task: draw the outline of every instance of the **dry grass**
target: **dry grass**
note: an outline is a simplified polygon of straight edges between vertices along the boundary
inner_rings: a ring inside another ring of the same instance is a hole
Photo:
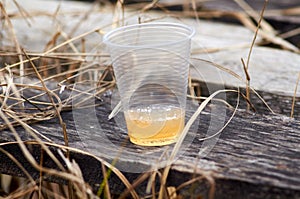
[[[18,2],[14,1],[19,13],[7,13],[4,3],[0,2],[2,29],[8,32],[13,45],[1,47],[1,64],[5,64],[0,69],[0,100],[1,104],[0,115],[1,119],[0,130],[9,129],[15,138],[16,142],[0,143],[0,151],[10,159],[23,171],[26,178],[18,188],[5,196],[5,198],[100,198],[113,198],[108,182],[111,173],[116,174],[120,179],[127,189],[119,198],[126,198],[129,194],[133,198],[141,198],[135,190],[138,185],[148,180],[148,188],[149,198],[179,198],[178,191],[200,180],[207,180],[211,186],[208,198],[213,198],[215,189],[214,180],[211,173],[203,171],[196,171],[201,176],[196,176],[178,187],[167,187],[167,178],[173,162],[183,140],[191,125],[208,103],[218,94],[222,92],[240,92],[236,90],[220,90],[205,98],[199,96],[191,95],[192,99],[205,99],[186,126],[169,159],[167,165],[162,172],[156,170],[142,174],[135,182],[129,182],[123,174],[112,164],[90,153],[69,147],[68,129],[61,116],[61,112],[70,110],[74,108],[84,108],[90,106],[86,102],[91,98],[99,99],[101,95],[115,86],[112,69],[108,61],[109,56],[102,51],[95,50],[91,52],[86,52],[86,42],[89,36],[96,34],[102,35],[106,27],[111,26],[124,25],[125,15],[125,7],[122,0],[118,0],[114,8],[110,3],[105,3],[115,13],[113,23],[102,27],[97,27],[79,35],[71,35],[88,18],[89,12],[83,14],[78,22],[69,34],[64,32],[59,28],[53,31],[52,38],[46,38],[48,42],[44,48],[44,52],[31,52],[23,48],[17,39],[15,29],[11,22],[12,18],[21,17],[29,24],[34,22],[33,18],[39,15],[43,17],[44,13],[28,13]],[[284,39],[299,33],[299,28],[280,36],[276,32],[263,18],[264,14],[268,16],[282,14],[280,15],[300,14],[299,8],[282,10],[262,11],[260,15],[255,12],[242,0],[235,0],[247,12],[240,12],[213,10],[202,10],[197,7],[201,1],[184,1],[183,6],[183,11],[169,11],[166,5],[154,0],[150,3],[139,3],[127,6],[138,11],[132,15],[138,17],[138,13],[144,13],[154,8],[158,8],[166,15],[178,18],[185,17],[193,17],[197,20],[205,18],[220,18],[224,16],[240,21],[243,25],[253,31],[255,35],[253,41],[249,41],[250,50],[247,61],[244,66],[247,77],[246,81],[234,72],[215,63],[210,63],[215,67],[230,74],[241,81],[246,83],[248,90],[245,98],[251,107],[250,96],[250,90],[257,94],[270,110],[271,109],[250,85],[250,77],[248,70],[251,50],[256,43],[255,39],[258,34],[266,41],[280,46],[284,49],[299,53],[299,49]],[[105,177],[97,194],[93,192],[91,187],[84,181],[81,170],[75,161],[68,159],[69,151],[96,158],[102,165],[102,172]],[[47,121],[54,118],[58,118],[64,139],[64,145],[59,145],[31,127],[31,124],[42,121]],[[20,162],[8,152],[1,148],[2,146],[18,143],[26,158],[36,170],[40,171],[40,179],[33,179]],[[37,162],[28,149],[28,145],[39,145],[44,152],[55,162],[59,170],[48,168],[42,162]],[[62,178],[69,182],[68,186],[60,186],[56,184],[45,182],[43,178],[46,174]],[[35,139],[31,142],[26,142],[22,140],[15,127],[20,125]],[[57,148],[61,157],[56,157],[48,146]],[[89,88],[83,92],[75,89],[74,84]],[[63,92],[68,93],[74,92],[73,98],[59,96]],[[156,177],[160,179],[160,189],[157,193],[155,182]],[[221,133],[232,118],[234,113],[225,126],[212,137]],[[214,52],[223,49],[207,49],[207,52]],[[53,88],[51,82],[57,82],[58,87]],[[57,12],[50,16],[55,18],[59,11],[59,6]],[[64,167],[58,158],[63,159]]]

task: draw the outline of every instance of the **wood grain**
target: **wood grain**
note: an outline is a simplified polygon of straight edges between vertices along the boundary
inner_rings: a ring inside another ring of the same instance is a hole
[[[217,143],[212,147],[206,146],[210,151],[205,155],[204,141],[198,141],[207,133],[209,128],[213,128],[212,120],[223,122],[222,114],[213,115],[215,110],[224,109],[221,105],[211,104],[200,117],[200,121],[196,127],[197,133],[192,136],[192,142],[172,166],[172,171],[169,177],[168,185],[177,186],[191,179],[193,175],[200,175],[205,171],[209,171],[211,176],[216,182],[216,198],[230,198],[234,197],[253,198],[269,197],[288,198],[298,198],[300,194],[300,122],[281,115],[265,115],[249,113],[241,109],[217,139]],[[111,108],[109,103],[98,102],[103,104],[96,109],[98,122],[106,121],[107,125],[101,125],[102,130],[116,147],[111,149],[111,143],[101,142],[102,146],[96,145],[102,140],[96,140],[97,136],[90,136],[96,132],[90,127],[94,125],[85,120],[85,126],[77,130],[74,118],[74,113],[70,111],[61,113],[66,124],[71,146],[77,148],[90,151],[112,162],[127,136],[126,133],[122,134],[115,122],[106,120]],[[127,143],[125,150],[130,152],[135,151],[139,153],[123,153],[119,158],[117,166],[121,168],[126,176],[133,182],[140,174],[126,171],[126,167],[135,167],[136,169],[149,168],[152,159],[156,159],[159,147],[150,148],[137,146]],[[81,167],[84,177],[96,190],[103,177],[101,171],[101,164],[93,158],[75,153],[71,153],[71,158],[76,160]],[[58,144],[63,144],[63,136],[56,118],[49,121],[34,124],[33,127]],[[17,144],[11,144],[1,147],[14,155],[34,178],[38,178],[39,172],[32,168],[28,162],[23,156]],[[0,172],[20,176],[25,176],[19,168],[1,153],[0,158]],[[111,178],[111,188],[117,194],[126,188],[114,174]],[[208,188],[207,181],[196,183],[195,192],[206,196]],[[1,142],[14,141],[12,134],[7,130],[1,132]],[[39,161],[40,151],[39,146],[30,146],[33,156]],[[24,141],[33,139],[18,126],[17,131]],[[46,157],[44,163],[48,167],[56,167],[54,163],[50,158]],[[231,115],[233,110],[226,108],[225,121]],[[48,179],[63,183],[64,181],[47,175]],[[144,183],[138,189],[142,194],[145,187]],[[179,192],[184,195],[189,193],[187,188]],[[103,102],[109,102],[110,98],[106,97]],[[94,138],[84,140],[84,136]],[[198,155],[201,149],[203,154]],[[116,131],[121,134],[116,136]],[[137,154],[143,154],[140,158]],[[52,147],[53,152],[57,151]]]

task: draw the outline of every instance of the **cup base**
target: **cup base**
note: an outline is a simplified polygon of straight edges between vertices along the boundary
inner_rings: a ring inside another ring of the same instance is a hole
[[[154,139],[137,139],[133,137],[130,137],[130,141],[134,144],[142,146],[162,146],[172,144],[177,142],[178,138],[178,136],[173,136],[175,137],[166,138],[156,139],[158,138]]]

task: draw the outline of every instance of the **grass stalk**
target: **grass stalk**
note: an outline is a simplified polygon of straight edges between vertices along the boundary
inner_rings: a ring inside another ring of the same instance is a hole
[[[66,124],[64,123],[62,118],[60,114],[61,107],[57,107],[55,102],[54,101],[52,96],[43,79],[37,69],[35,65],[30,59],[30,58],[26,53],[24,49],[23,48],[23,53],[24,53],[26,57],[29,61],[36,74],[36,75],[40,81],[48,96],[56,112],[56,116],[58,117],[60,125],[61,125],[63,134],[64,136],[64,140],[67,147],[69,145],[68,136],[66,129]],[[68,152],[67,155],[69,155]]]
[[[218,90],[212,94],[206,99],[202,102],[196,111],[192,116],[185,126],[173,149],[171,154],[167,162],[167,164],[163,172],[159,194],[159,195],[158,199],[163,199],[165,196],[165,191],[167,179],[169,172],[177,154],[182,144],[184,139],[193,123],[206,106],[215,96],[221,93],[226,92],[238,92],[235,90]],[[206,139],[209,139],[215,136],[215,135],[214,135]],[[225,125],[224,128],[222,128],[220,132],[225,128]]]
[[[295,88],[292,102],[291,112],[290,117],[293,118],[294,116],[294,112],[296,100],[297,92],[300,79],[300,71],[298,74],[298,78],[297,79]]]
[[[251,102],[250,93],[250,88],[249,90],[250,84],[250,80],[249,69],[250,59],[256,39],[262,23],[263,21],[264,12],[266,8],[268,1],[269,0],[265,0],[264,3],[263,7],[259,16],[258,24],[250,47],[248,55],[246,64],[245,64],[243,59],[242,58],[242,62],[245,74],[246,74],[246,96],[248,101]],[[244,1],[240,0],[236,0],[236,2],[239,2],[243,4],[241,5],[247,5]],[[247,108],[248,112],[250,110],[250,106],[248,102],[247,104]],[[270,30],[272,30],[271,26],[265,26]]]

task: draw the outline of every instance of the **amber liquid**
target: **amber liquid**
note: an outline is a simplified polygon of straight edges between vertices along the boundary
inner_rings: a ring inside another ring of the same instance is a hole
[[[128,132],[129,137],[131,142],[138,145],[149,146],[158,146],[170,144],[176,142],[184,127],[185,113],[183,109],[168,106],[164,107],[159,106],[153,107],[132,109],[126,112],[125,116]]]

